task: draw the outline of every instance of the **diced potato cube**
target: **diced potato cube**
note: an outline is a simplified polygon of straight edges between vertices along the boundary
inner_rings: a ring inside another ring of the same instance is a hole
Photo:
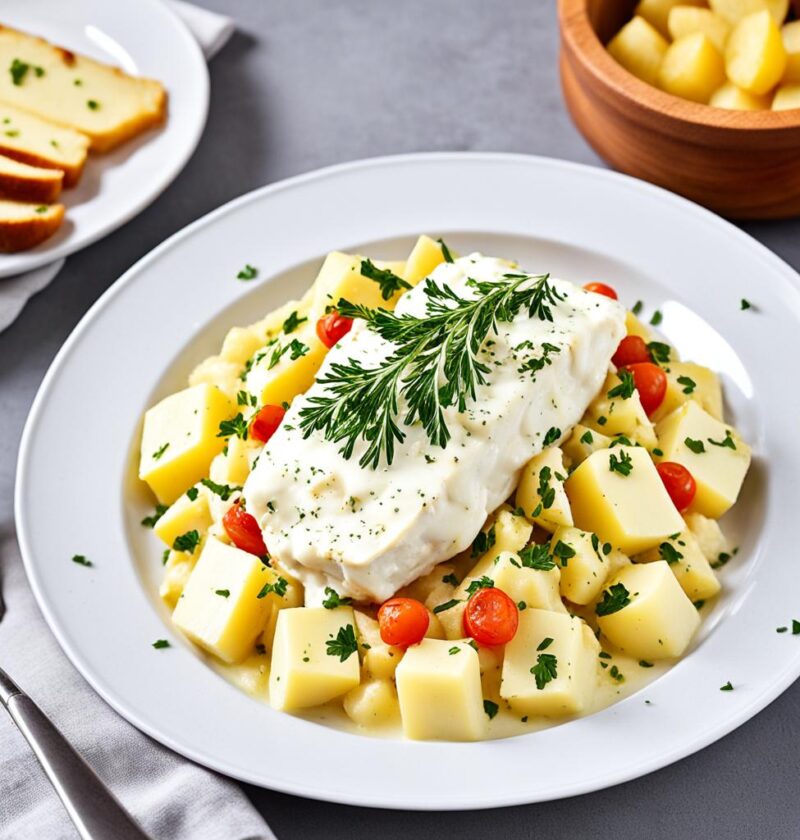
[[[656,437],[653,426],[641,404],[638,391],[634,390],[630,397],[608,395],[621,385],[621,378],[614,373],[609,373],[600,392],[587,409],[588,424],[593,429],[609,436],[622,435],[649,448],[656,447]]]
[[[480,554],[473,567],[456,590],[454,597],[464,597],[470,582],[485,575],[490,577],[496,561],[503,552],[518,553],[530,540],[533,528],[526,518],[512,511],[506,504],[498,509],[488,530],[484,529],[486,550]],[[480,543],[476,540],[473,546],[473,554],[475,554]]]
[[[680,463],[692,473],[697,486],[696,496],[691,506],[692,510],[713,518],[721,517],[735,502],[750,464],[750,448],[738,436],[733,428],[719,421],[706,412],[694,401],[686,403],[660,422],[657,427],[659,444],[664,460]]]
[[[627,335],[632,335],[640,337],[647,343],[653,340],[653,331],[647,326],[631,311],[626,311],[626,331]]]
[[[526,517],[546,530],[551,532],[561,525],[572,525],[572,516],[563,484],[566,477],[562,450],[557,447],[549,447],[531,459],[523,468],[515,499],[516,505],[524,511]]]
[[[159,595],[170,608],[174,609],[183,591],[197,560],[196,555],[170,549],[164,567],[164,576],[159,587]]]
[[[548,611],[533,609],[521,612],[517,634],[506,646],[500,693],[514,710],[526,714],[558,716],[582,712],[589,704],[597,684],[597,659],[600,647],[592,631],[581,619]]]
[[[780,86],[776,91],[772,103],[772,110],[777,111],[790,110],[800,108],[800,84],[788,84]]]
[[[676,6],[689,7],[700,7],[706,5],[705,0],[640,0],[634,11],[634,15],[639,15],[649,22],[656,30],[666,38],[671,37],[669,26],[669,18],[672,11]]]
[[[725,82],[711,97],[709,104],[714,107],[733,110],[765,110],[770,108],[771,104],[769,97],[753,94],[738,87],[731,82]]]
[[[596,535],[572,527],[558,528],[553,537],[552,543],[554,548],[561,542],[575,553],[561,560],[560,585],[560,594],[574,604],[586,605],[595,599],[602,588],[610,572],[610,550],[604,553],[604,546]]]
[[[786,68],[787,58],[780,30],[768,11],[761,11],[744,17],[735,27],[728,39],[725,56],[726,71],[729,79],[739,87],[757,95],[764,95],[780,81]]]
[[[444,632],[445,638],[452,640],[462,639],[466,636],[463,624],[463,619],[467,601],[467,597],[465,594],[462,599],[449,599],[441,601],[436,606],[447,604],[452,600],[458,600],[456,603],[435,614]]]
[[[161,503],[170,505],[186,490],[207,475],[211,459],[224,448],[225,440],[217,436],[220,423],[235,414],[231,401],[216,387],[206,384],[201,384],[168,396],[146,412],[142,437],[139,477],[149,485]]]
[[[358,725],[365,728],[384,727],[398,722],[400,717],[399,705],[396,691],[391,681],[387,679],[371,679],[353,688],[344,696],[343,705],[346,714]]]
[[[560,572],[558,566],[551,569],[536,569],[523,566],[518,555],[505,551],[498,559],[490,575],[496,587],[507,593],[518,606],[524,604],[526,608],[536,608],[566,613],[559,591]]]
[[[658,85],[667,93],[700,103],[707,103],[713,93],[725,82],[725,68],[722,56],[710,38],[702,32],[696,32],[680,38],[672,43],[664,57],[659,71]]]
[[[246,375],[246,388],[249,393],[255,395],[260,405],[291,403],[295,396],[305,392],[312,384],[327,352],[326,346],[321,342],[316,334],[314,326],[303,325],[297,332],[278,340],[276,344],[264,348],[253,357],[253,365]],[[286,345],[291,349],[281,354],[279,360],[275,360],[276,354],[281,352]]]
[[[576,467],[595,451],[609,447],[612,442],[611,438],[582,424],[577,424],[573,429],[571,436],[562,447],[564,454],[569,460],[572,466]]]
[[[269,607],[267,599],[257,597],[265,584],[275,578],[274,573],[255,556],[232,546],[226,545],[213,538],[209,538],[188,580],[172,616],[173,623],[193,641],[225,662],[232,663],[240,660],[251,651],[257,637],[264,627]]]
[[[272,311],[261,320],[251,325],[247,328],[261,338],[259,347],[283,332],[283,327],[287,319],[295,312],[298,318],[310,318],[310,311],[314,298],[315,288],[313,284],[306,292],[301,300],[289,300],[277,309]]]
[[[800,83],[800,20],[795,20],[784,25],[781,30],[781,33],[785,51],[787,55],[787,63],[782,82],[785,84],[796,84]]]
[[[724,51],[725,44],[730,31],[730,26],[726,20],[707,9],[682,5],[672,7],[669,14],[668,26],[671,37],[675,40],[690,34],[701,32],[709,38],[720,53]]]
[[[364,667],[371,676],[377,679],[391,680],[404,652],[402,648],[388,645],[382,640],[378,622],[359,610],[355,610],[354,615],[359,641],[359,650]]]
[[[703,600],[715,596],[721,588],[714,572],[691,531],[686,530],[667,539],[657,547],[639,556],[637,562],[652,562],[662,560],[667,563],[687,596],[693,601]]]
[[[661,63],[669,45],[664,36],[642,17],[636,16],[621,28],[608,44],[607,48],[612,57],[630,73],[649,84],[656,84]]]
[[[264,445],[259,441],[250,439],[246,441],[236,436],[232,436],[227,442],[226,449],[214,458],[209,469],[209,478],[216,483],[236,487],[243,486],[251,470],[251,464]]]
[[[677,657],[684,653],[700,622],[698,611],[686,595],[665,561],[625,566],[612,580],[606,591],[614,594],[613,587],[623,586],[627,593],[628,603],[615,611],[598,615],[598,624],[604,636],[620,650],[632,656],[650,660]]]
[[[352,649],[348,649],[347,639],[355,640],[355,622],[352,607],[340,607],[335,609],[299,607],[280,611],[274,636],[270,680],[270,703],[276,709],[287,711],[319,705],[346,693],[360,683],[359,658],[354,644]],[[345,642],[336,646],[327,643],[337,641]]]
[[[684,517],[686,524],[696,540],[701,551],[712,567],[723,565],[729,560],[733,552],[730,543],[723,533],[717,521],[706,517],[701,514],[689,512]]]
[[[736,25],[744,17],[765,9],[769,12],[776,24],[781,25],[788,14],[789,0],[708,0],[711,10],[732,25]]]
[[[154,533],[171,549],[177,537],[192,531],[197,531],[201,537],[207,532],[212,522],[208,501],[208,497],[205,491],[194,488],[196,494],[194,500],[185,494],[179,497],[159,519],[154,527]]]
[[[478,653],[466,642],[425,639],[420,644],[409,647],[396,672],[396,682],[404,733],[409,738],[419,740],[471,741],[484,737],[488,721],[484,711]]]
[[[220,353],[220,357],[225,360],[241,367],[264,343],[260,334],[248,327],[232,327],[226,335]]]
[[[388,299],[383,297],[380,283],[361,274],[361,266],[364,256],[332,252],[327,255],[314,284],[315,296],[313,311],[314,321],[324,314],[327,307],[336,307],[340,299],[344,298],[353,304],[362,304],[370,308],[378,308],[393,309],[401,294],[405,289],[396,290]],[[371,260],[376,268],[389,270],[396,274],[405,268],[405,264],[401,262],[388,263],[378,260]]]
[[[663,402],[650,417],[655,424],[689,400],[694,400],[706,411],[717,419],[722,419],[723,407],[721,386],[718,378],[714,372],[707,368],[696,364],[678,361],[669,363],[664,367],[667,378],[667,388]]]
[[[499,705],[505,705],[500,695],[500,689],[502,678],[502,671],[504,647],[489,647],[479,646],[478,651],[483,699],[493,701]]]
[[[430,573],[419,578],[397,592],[398,596],[411,597],[424,603],[432,593],[444,583],[453,585],[454,565],[450,563],[440,563]]]
[[[421,235],[417,241],[407,259],[405,268],[404,279],[413,286],[417,285],[421,280],[429,276],[434,269],[444,261],[444,255],[440,244],[426,235]]]
[[[239,663],[227,666],[225,672],[226,678],[250,696],[266,698],[268,693],[269,663],[267,656],[263,653],[255,652]]]
[[[582,530],[596,533],[603,542],[609,542],[626,554],[635,554],[653,547],[669,535],[683,530],[683,521],[669,497],[650,457],[642,447],[620,446],[594,453],[572,473],[566,484],[576,526]]]
[[[285,570],[278,567],[276,561],[273,560],[272,576],[268,583],[282,585],[284,591],[282,595],[273,591],[265,596],[268,602],[269,610],[267,621],[260,640],[268,650],[272,650],[275,632],[279,615],[282,610],[304,606],[304,589],[302,584]]]

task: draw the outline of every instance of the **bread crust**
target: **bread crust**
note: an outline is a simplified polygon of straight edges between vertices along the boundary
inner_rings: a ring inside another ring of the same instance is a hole
[[[43,204],[51,204],[57,199],[61,192],[64,175],[63,170],[50,169],[46,168],[37,173],[32,173],[28,175],[2,171],[2,164],[0,164],[0,198]]]
[[[0,253],[12,253],[30,249],[36,246],[54,234],[63,222],[64,214],[64,206],[59,204],[49,206],[46,214],[37,215],[33,210],[29,218],[11,219],[4,219],[0,216]]]

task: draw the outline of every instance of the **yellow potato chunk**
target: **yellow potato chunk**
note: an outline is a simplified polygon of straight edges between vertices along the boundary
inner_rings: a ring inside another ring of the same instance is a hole
[[[650,660],[677,657],[684,653],[700,622],[698,611],[686,595],[665,560],[649,563],[633,564],[620,570],[604,593],[604,600],[598,604],[598,624],[604,636],[620,650],[632,656]],[[616,604],[625,603],[621,608],[604,614],[605,593],[615,597]]]
[[[495,586],[505,592],[521,608],[534,608],[562,612],[567,612],[560,597],[559,586],[560,574],[558,566],[548,569],[538,569],[524,566],[519,555],[504,551],[498,559],[490,575]]]
[[[348,648],[347,640],[355,641],[355,622],[352,607],[341,607],[334,609],[298,607],[280,610],[273,643],[271,672],[269,684],[271,705],[278,710],[289,711],[319,705],[346,693],[360,683],[359,658],[354,644]],[[345,642],[333,646],[327,642]]]
[[[225,677],[243,691],[251,696],[259,698],[266,698],[268,690],[269,670],[269,662],[265,653],[255,652],[239,663],[227,666],[225,672]]]
[[[714,13],[724,19],[731,25],[735,25],[746,16],[762,10],[767,10],[777,25],[782,24],[788,14],[789,0],[708,0],[709,5]]]
[[[788,84],[780,86],[776,91],[772,103],[772,110],[777,111],[790,110],[800,108],[800,84]]]
[[[659,71],[658,85],[667,93],[700,103],[707,103],[712,95],[725,81],[725,69],[722,55],[709,37],[704,33],[699,31],[680,38],[672,43],[664,57]]]
[[[546,530],[551,532],[561,525],[572,525],[572,516],[563,484],[566,476],[562,450],[557,447],[549,447],[531,459],[523,468],[515,499],[516,505],[523,510],[528,519]]]
[[[269,608],[267,599],[257,597],[265,584],[275,579],[274,573],[255,556],[209,537],[188,580],[172,616],[174,624],[194,642],[223,661],[229,663],[240,661],[251,651],[257,637],[264,628]]]
[[[376,679],[391,680],[402,657],[404,652],[402,648],[389,645],[382,641],[378,622],[359,610],[355,610],[354,615],[359,641],[359,651],[365,670]]]
[[[672,11],[676,6],[691,6],[698,7],[706,5],[704,0],[640,0],[634,11],[634,15],[639,15],[645,19],[665,37],[670,37],[669,18]]]
[[[654,547],[669,535],[683,530],[683,521],[671,501],[648,453],[641,447],[618,446],[612,449],[599,451],[590,456],[572,473],[566,484],[576,526],[583,531],[594,532],[604,542],[608,542],[626,554],[635,554]]]
[[[722,389],[716,373],[705,367],[690,362],[668,362],[664,369],[667,375],[667,387],[663,402],[651,416],[652,422],[656,423],[690,400],[696,401],[703,409],[716,418],[721,420],[723,412]]]
[[[363,275],[361,271],[362,262],[366,259],[360,255],[355,255],[338,252],[332,252],[327,255],[314,284],[315,295],[312,320],[322,317],[329,306],[336,307],[340,299],[344,298],[353,304],[362,304],[370,308],[378,308],[393,309],[404,288],[397,289],[385,297],[379,282]],[[403,262],[388,263],[378,260],[372,260],[373,265],[379,269],[387,269],[401,277],[405,266]]]
[[[465,641],[424,639],[420,644],[409,647],[396,672],[396,682],[404,733],[408,738],[419,740],[473,741],[485,735],[488,720],[484,711],[478,653]]]
[[[653,340],[653,331],[641,321],[638,318],[632,311],[626,311],[626,334],[633,335],[641,337],[645,342],[649,342]]]
[[[735,502],[750,464],[750,449],[738,436],[732,427],[716,419],[706,412],[694,400],[686,403],[659,423],[657,429],[663,460],[680,463],[692,473],[697,486],[696,495],[690,509],[713,518],[721,517]]]
[[[664,36],[642,17],[636,15],[632,20],[625,24],[608,44],[607,48],[612,57],[630,73],[649,84],[656,84],[661,63],[669,45]]]
[[[472,554],[478,556],[474,565],[455,592],[455,597],[465,597],[467,588],[472,581],[486,575],[490,577],[495,564],[502,553],[507,552],[518,553],[530,540],[533,528],[525,517],[515,514],[507,505],[503,505],[498,510],[488,529],[483,530],[484,538],[479,537],[473,544]],[[484,546],[486,551],[478,553]]]
[[[704,516],[702,514],[690,512],[684,515],[685,522],[695,539],[703,555],[713,567],[724,565],[731,557],[733,552],[730,543],[723,533],[717,521]]]
[[[235,412],[231,402],[216,386],[200,384],[171,395],[146,412],[142,436],[139,477],[147,483],[162,504],[171,504],[186,490],[207,475],[211,459],[224,448],[225,440],[218,436],[220,422],[233,416]]]
[[[232,327],[226,335],[219,355],[224,360],[242,366],[264,343],[262,336],[250,327]]]
[[[730,26],[725,19],[704,8],[680,5],[672,8],[669,13],[668,26],[670,35],[674,41],[689,34],[701,32],[709,38],[720,53],[724,51],[725,44],[730,31]]]
[[[188,532],[197,531],[201,538],[208,530],[212,522],[207,493],[194,487],[194,500],[184,494],[177,499],[159,519],[154,527],[154,533],[171,549],[177,538]]]
[[[361,727],[366,728],[385,727],[399,722],[400,716],[399,704],[396,691],[391,681],[384,679],[373,679],[362,683],[349,691],[344,697],[343,706],[348,717]]]
[[[726,72],[730,81],[745,90],[758,95],[764,95],[781,80],[787,65],[787,57],[780,30],[768,11],[761,11],[744,17],[735,27],[728,40],[725,55]]]
[[[506,645],[500,694],[514,710],[524,714],[559,716],[582,712],[590,703],[597,684],[597,662],[600,646],[590,628],[579,618],[543,610],[531,609],[521,612],[516,636]]]
[[[553,537],[552,546],[557,549],[559,542],[569,550],[561,550],[560,594],[573,603],[583,605],[588,604],[596,598],[603,586],[611,570],[610,554],[613,549],[610,545],[602,543],[596,535],[571,527],[557,529]]]
[[[197,560],[197,555],[179,551],[169,550],[164,567],[164,575],[159,587],[159,595],[170,608],[174,609],[183,591]]]
[[[795,84],[800,83],[800,20],[795,20],[784,25],[781,30],[782,39],[787,56],[787,63],[782,82],[785,84]]]
[[[251,325],[247,329],[261,338],[260,345],[265,344],[268,340],[275,338],[283,332],[285,323],[294,313],[297,318],[310,318],[310,311],[315,298],[316,287],[313,283],[300,300],[291,300],[271,312],[261,320]]]
[[[609,447],[612,442],[611,438],[582,424],[578,424],[574,427],[570,438],[561,446],[564,454],[572,466],[576,467],[595,451]]]
[[[420,281],[430,275],[433,270],[444,261],[444,255],[440,244],[426,235],[421,235],[417,241],[407,259],[403,278],[413,286],[417,285]]]
[[[609,373],[598,395],[588,407],[586,423],[593,429],[609,436],[622,435],[649,448],[656,446],[656,436],[652,424],[643,408],[637,391],[635,390],[627,397],[620,395],[610,396],[610,394],[619,394],[622,381],[616,373]]]
[[[687,596],[692,602],[713,597],[720,591],[720,584],[714,572],[691,531],[687,529],[677,535],[673,535],[655,548],[637,557],[637,562],[652,562],[662,560],[667,563]]]
[[[243,486],[251,470],[251,464],[263,446],[260,441],[249,439],[245,441],[235,435],[228,439],[226,449],[212,460],[209,470],[209,478],[219,484],[239,487]]]
[[[770,108],[770,99],[765,96],[758,96],[740,88],[731,82],[725,82],[711,97],[709,104],[714,107],[733,110],[765,110]]]

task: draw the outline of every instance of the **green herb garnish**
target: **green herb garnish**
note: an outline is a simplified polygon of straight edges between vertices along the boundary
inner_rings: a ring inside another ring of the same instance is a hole
[[[433,608],[434,615],[435,614],[446,611],[452,608],[462,602],[458,599],[452,599]]]
[[[412,288],[409,283],[388,269],[378,269],[368,258],[361,261],[360,271],[361,275],[375,282],[379,285],[383,300],[387,301],[391,299],[395,293],[403,289],[408,289]]]
[[[169,641],[165,639],[159,639],[152,643],[152,647],[156,649],[163,649],[168,648],[171,646]]]
[[[168,441],[160,447],[155,451],[153,452],[152,456],[153,460],[159,460],[164,454],[170,445]]]
[[[734,687],[730,681],[727,682],[722,686],[720,688],[721,691],[732,691]]]
[[[684,558],[683,556],[670,542],[662,542],[659,546],[659,556],[669,564],[673,564]]]
[[[357,642],[353,625],[349,624],[340,628],[335,639],[330,639],[326,641],[326,653],[330,656],[338,656],[341,663],[344,662],[353,654],[357,652]]]
[[[86,567],[92,567],[94,564],[83,555],[77,554],[72,556],[72,562],[79,565]]]
[[[635,383],[632,372],[626,370],[621,370],[617,373],[620,379],[620,383],[608,391],[607,396],[612,399],[618,397],[622,399],[628,399],[633,396],[635,389]]]
[[[142,519],[140,524],[146,527],[153,528],[158,521],[168,509],[168,506],[158,503],[153,514]]]
[[[684,443],[689,450],[696,454],[705,453],[705,448],[704,443],[700,440],[693,439],[689,437],[684,439]]]
[[[225,484],[219,484],[208,478],[201,479],[201,484],[211,491],[211,492],[220,497],[221,501],[228,501],[233,494],[242,490],[242,486],[232,486]]]
[[[201,538],[199,533],[195,528],[175,538],[172,547],[175,551],[184,552],[193,554],[200,542]]]
[[[215,594],[219,596],[224,598],[228,598],[230,595],[230,590],[228,589],[217,589],[219,590],[215,590]]]
[[[707,439],[709,443],[715,446],[729,448],[733,450],[737,449],[735,442],[729,429],[726,429],[725,438],[719,441],[716,441],[710,438]]]
[[[598,616],[606,616],[617,612],[627,606],[631,601],[629,592],[621,582],[613,585],[608,589],[604,590],[601,601],[596,606],[595,611]]]
[[[555,564],[549,552],[548,545],[544,544],[533,544],[522,549],[519,553],[520,560],[523,567],[528,568],[545,571],[555,568]]]
[[[237,275],[237,279],[245,281],[251,280],[257,277],[258,273],[258,269],[252,265],[246,264],[243,269],[240,270]]]
[[[625,452],[621,452],[619,459],[613,452],[609,455],[609,470],[612,472],[616,472],[625,477],[629,476],[633,469],[632,459],[629,453]]]
[[[277,596],[283,598],[287,592],[288,582],[285,578],[279,576],[275,582],[265,584],[256,596],[258,599],[262,599],[272,592]]]
[[[325,593],[326,597],[322,604],[323,607],[327,609],[334,609],[341,606],[345,606],[352,603],[352,598],[340,596],[335,590],[329,587],[325,587]]]
[[[295,331],[302,323],[308,321],[308,317],[299,317],[297,311],[293,311],[286,319],[283,323],[282,328],[283,333],[288,335]]]
[[[240,411],[234,418],[222,421],[219,425],[219,429],[217,437],[230,437],[235,435],[243,440],[247,440],[248,436],[248,424]]]
[[[479,531],[472,544],[471,551],[471,558],[475,559],[490,550],[496,543],[495,525],[493,524],[488,531]]]
[[[551,681],[557,677],[557,659],[555,655],[544,653],[539,653],[537,657],[537,663],[529,670],[535,678],[537,689],[542,690]]]
[[[671,356],[671,346],[665,343],[656,341],[647,342],[647,348],[654,363],[665,364],[670,362]]]
[[[485,575],[477,579],[472,580],[465,591],[471,596],[481,589],[494,587],[494,581]]]
[[[657,309],[653,314],[651,318],[649,323],[653,326],[657,326],[661,324],[663,320],[663,314]]]
[[[486,714],[489,718],[491,720],[497,715],[499,708],[498,704],[492,701],[484,699],[483,702],[483,707]]]

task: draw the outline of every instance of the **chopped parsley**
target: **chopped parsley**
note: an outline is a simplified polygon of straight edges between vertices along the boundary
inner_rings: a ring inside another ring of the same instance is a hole
[[[456,587],[459,583],[458,579],[455,574],[450,573],[442,577],[442,582],[450,584]]]
[[[195,501],[199,495],[199,491],[197,487],[191,487],[186,491],[186,495],[191,501]]]
[[[711,562],[710,566],[714,569],[720,568],[728,563],[732,557],[731,553],[725,552],[719,553],[716,561]]]
[[[152,643],[152,647],[156,649],[163,649],[168,648],[171,646],[169,641],[165,639],[159,639]]]
[[[200,542],[201,537],[198,531],[193,529],[175,538],[172,547],[175,551],[184,552],[193,554]]]
[[[545,637],[536,648],[537,652],[546,650],[554,641],[552,637]]]
[[[440,246],[445,263],[453,263],[454,261],[453,257],[448,247],[445,243],[441,237],[436,240]]]
[[[251,394],[241,389],[237,394],[237,405],[256,408],[257,402],[257,398],[255,394]]]
[[[720,687],[720,691],[732,691],[734,688],[731,682],[729,681],[724,684],[724,685]]]
[[[616,472],[625,477],[629,476],[633,469],[632,459],[629,453],[623,451],[618,459],[614,452],[609,455],[609,470],[612,472]]]
[[[170,445],[168,441],[160,447],[155,451],[153,452],[152,456],[153,460],[159,460],[164,454]]]
[[[656,310],[651,317],[649,323],[653,326],[657,326],[661,324],[663,320],[663,316],[660,310]]]
[[[647,349],[653,361],[658,364],[665,364],[670,362],[671,358],[671,346],[665,343],[656,341],[647,342]]]
[[[607,417],[603,416],[599,416],[597,420],[598,425],[604,426],[607,422]]]
[[[242,490],[241,486],[233,486],[225,484],[219,484],[208,478],[201,479],[201,484],[211,491],[211,492],[220,497],[221,501],[228,501],[233,494]]]
[[[327,640],[326,643],[326,653],[330,656],[338,656],[341,663],[344,662],[353,654],[357,652],[357,642],[353,625],[348,624],[339,629],[336,638]]]
[[[557,659],[555,655],[544,653],[539,653],[537,657],[537,663],[530,669],[530,673],[534,675],[536,683],[537,689],[542,690],[550,682],[557,677]]]
[[[705,447],[703,441],[690,438],[691,437],[686,437],[684,441],[685,446],[691,451],[696,454],[701,454],[706,452]]]
[[[300,324],[308,321],[308,317],[298,317],[298,311],[293,311],[283,323],[282,330],[286,335],[290,334],[296,330]]]
[[[555,568],[555,564],[549,553],[548,545],[535,543],[522,549],[519,553],[520,560],[523,567],[538,570],[546,571]]]
[[[696,382],[688,376],[677,376],[677,381],[682,387],[682,392],[688,395],[692,394],[696,388]]]
[[[283,598],[287,592],[288,582],[285,578],[279,576],[275,582],[265,584],[260,591],[257,596],[258,599],[262,599],[272,592],[277,596]]]
[[[480,531],[472,543],[471,552],[471,558],[475,559],[489,550],[495,545],[496,540],[495,525],[493,524],[488,531]]]
[[[643,660],[639,660],[639,666],[643,668],[650,668],[654,667],[654,663],[641,659]]]
[[[499,708],[498,704],[492,701],[484,699],[483,702],[483,707],[486,714],[489,718],[491,720],[497,715]]]
[[[737,449],[735,442],[729,429],[726,429],[725,438],[719,441],[716,441],[710,438],[707,439],[709,443],[715,446],[729,448],[733,450]]]
[[[702,609],[706,603],[705,599],[699,599],[695,601],[694,600],[693,605],[698,611]]]
[[[561,436],[561,430],[556,427],[551,427],[545,435],[543,442],[544,447],[550,446],[552,444],[557,442]]]
[[[217,437],[229,437],[234,435],[246,441],[248,437],[248,424],[240,411],[234,418],[222,421],[219,425],[219,429]]]
[[[587,429],[579,439],[580,443],[586,444],[587,445],[591,445],[594,441],[593,435],[591,430]]]
[[[360,271],[361,275],[375,282],[379,285],[384,302],[390,300],[394,294],[402,289],[410,289],[411,285],[406,281],[388,269],[380,269],[373,264],[368,258],[361,261]]]
[[[744,311],[752,308],[752,304],[746,299],[742,297],[740,304],[740,309]]]
[[[18,58],[14,58],[11,63],[9,70],[13,86],[21,86],[27,74],[31,70],[34,72],[35,76],[39,78],[45,75],[45,70],[40,66],[31,65],[23,61]]]
[[[168,506],[159,503],[156,505],[155,512],[150,516],[144,517],[141,521],[141,525],[146,527],[153,528],[158,521],[168,509]]]
[[[621,381],[618,385],[608,391],[607,395],[610,399],[618,397],[622,399],[630,399],[635,391],[635,384],[633,374],[627,370],[620,370],[618,374]]]
[[[664,560],[669,564],[673,564],[684,558],[683,556],[670,542],[662,542],[659,546],[659,554],[662,560]]]
[[[170,549],[168,548],[164,550],[162,556],[162,565],[166,565],[168,561],[170,553]]]
[[[434,615],[448,610],[452,608],[462,602],[458,599],[452,599],[433,608]]]
[[[268,366],[268,371],[276,366],[284,355],[289,351],[291,360],[296,360],[309,353],[310,349],[307,345],[297,339],[292,339],[292,341],[282,347],[278,344],[273,351]]]
[[[494,587],[494,581],[485,575],[477,579],[472,580],[466,590],[469,595],[473,595],[481,589]]]
[[[781,626],[776,628],[776,632],[780,634],[780,633],[784,633],[788,632],[789,627],[785,626]]]
[[[631,309],[632,314],[638,316],[641,312],[643,308],[644,304],[641,300],[637,300]]]
[[[792,635],[800,635],[800,621],[792,619]]]
[[[535,375],[545,367],[552,364],[550,353],[561,353],[560,348],[545,341],[542,345],[542,356],[538,358],[534,357],[529,359],[517,369],[517,373],[523,373],[530,372],[532,375],[532,380],[535,381]]]
[[[246,264],[236,275],[238,280],[248,281],[256,278],[258,274],[258,269],[250,264]]]
[[[73,563],[86,567],[92,567],[93,565],[91,561],[87,559],[84,555],[76,554],[71,558]]]
[[[555,501],[555,488],[550,486],[550,481],[552,474],[550,466],[543,466],[539,473],[539,478],[538,493],[541,503],[541,508],[546,509],[551,508]]]
[[[334,609],[341,606],[345,606],[352,603],[352,598],[340,596],[335,590],[326,586],[324,591],[326,596],[325,600],[322,602],[322,606],[327,609]]]
[[[461,647],[456,645],[457,646],[453,646],[448,650],[449,655],[455,655],[461,652]]]
[[[219,596],[224,598],[228,598],[230,595],[230,590],[228,589],[217,589],[219,590],[215,590],[215,594]]]
[[[620,683],[625,681],[624,673],[620,672],[617,666],[612,664],[609,673],[612,679]]]
[[[615,613],[619,611],[631,603],[630,594],[622,582],[613,585],[608,589],[604,590],[601,601],[596,606],[595,611],[598,616],[606,616]]]
[[[566,567],[569,559],[575,556],[576,552],[572,547],[560,540],[556,544],[553,550],[553,556],[561,561],[560,564],[562,567]]]

